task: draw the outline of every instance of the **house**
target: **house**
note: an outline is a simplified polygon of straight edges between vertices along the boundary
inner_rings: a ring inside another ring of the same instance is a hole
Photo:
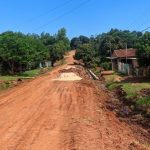
[[[108,57],[111,61],[112,65],[112,69],[115,71],[117,71],[121,73],[124,73],[128,75],[132,75],[136,73],[137,68],[139,67],[136,56],[136,49],[131,48],[129,49],[124,49],[114,50],[111,56],[112,57]]]

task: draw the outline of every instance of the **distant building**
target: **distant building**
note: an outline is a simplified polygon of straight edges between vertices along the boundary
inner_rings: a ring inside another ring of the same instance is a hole
[[[138,73],[138,67],[139,67],[136,56],[136,49],[131,48],[129,49],[124,49],[114,50],[111,56],[112,57],[107,57],[111,60],[112,64],[112,69],[115,71],[119,71],[117,72],[128,74],[126,75],[131,75],[136,74],[137,71]]]
[[[46,61],[43,63],[40,62],[39,65],[40,68],[46,67],[49,68],[47,67],[52,67],[52,62],[50,61]]]

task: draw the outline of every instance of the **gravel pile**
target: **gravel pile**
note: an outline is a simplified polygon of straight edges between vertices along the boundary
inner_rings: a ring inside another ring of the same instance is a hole
[[[71,73],[62,73],[58,76],[59,77],[53,80],[57,81],[77,81],[82,80],[82,78],[78,76],[74,73],[70,72]]]

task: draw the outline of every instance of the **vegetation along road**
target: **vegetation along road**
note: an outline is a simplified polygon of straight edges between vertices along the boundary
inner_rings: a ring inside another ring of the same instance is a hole
[[[0,149],[5,150],[112,150],[141,149],[145,147],[138,142],[127,124],[119,121],[112,112],[106,109],[104,104],[105,100],[109,98],[107,93],[101,88],[98,88],[93,81],[89,78],[84,69],[80,66],[72,65],[74,60],[73,59],[74,51],[71,51],[66,58],[66,64],[58,67],[48,74],[37,78],[29,82],[26,82],[14,88],[1,93],[0,98]]]

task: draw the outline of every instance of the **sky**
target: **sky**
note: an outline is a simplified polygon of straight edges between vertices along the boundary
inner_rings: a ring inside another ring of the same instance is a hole
[[[76,36],[82,35],[89,36],[93,35],[97,35],[101,33],[109,31],[112,28],[117,28],[123,30],[129,30],[133,31],[134,30],[141,31],[146,28],[150,26],[150,0],[0,0],[0,33],[4,32],[8,30],[16,31],[20,31],[24,33],[35,33],[39,34],[44,31],[54,35],[60,28],[65,27],[67,30],[67,34],[70,39]]]

